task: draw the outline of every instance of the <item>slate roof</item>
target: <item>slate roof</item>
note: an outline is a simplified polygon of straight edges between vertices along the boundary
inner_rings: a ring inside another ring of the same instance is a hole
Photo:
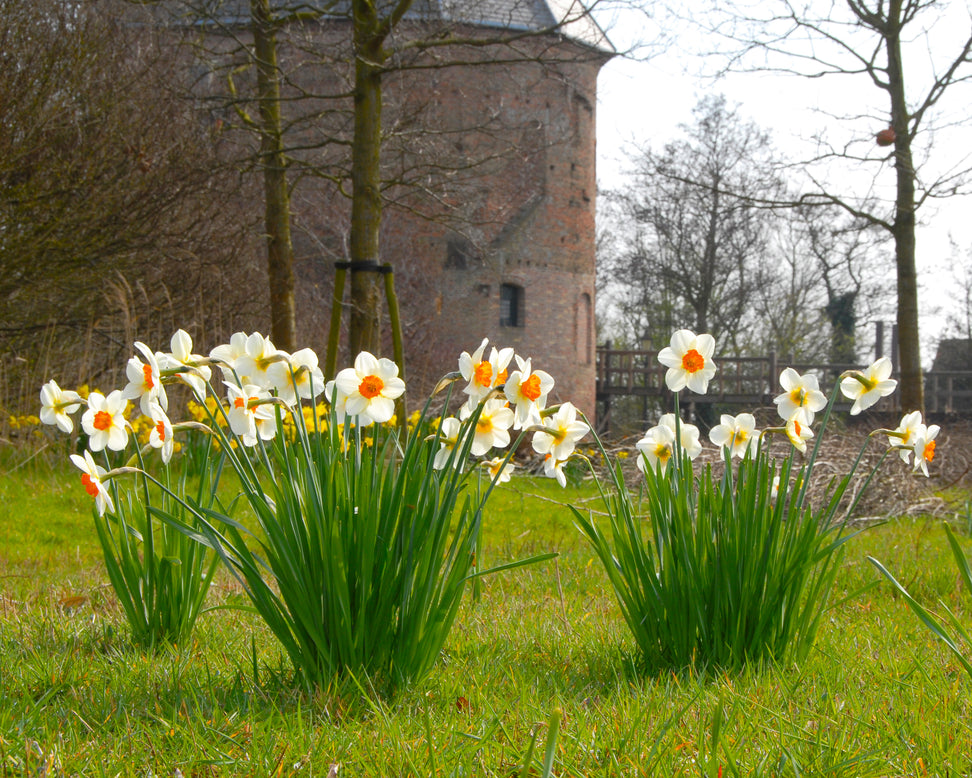
[[[414,0],[406,18],[421,21],[454,22],[514,31],[551,31],[611,55],[616,51],[604,32],[587,11],[581,0]],[[191,6],[202,11],[192,15],[197,19],[203,17],[219,25],[234,26],[247,24],[249,20],[249,0],[194,0]],[[347,18],[350,14],[350,0],[270,0],[271,8],[277,13],[320,13],[337,18]],[[164,12],[171,22],[174,13],[184,24],[189,16],[178,13],[177,8],[186,9],[185,1],[177,3],[162,3],[167,7]],[[391,4],[394,0],[378,0],[379,5]],[[162,10],[159,6],[155,6],[156,13]]]

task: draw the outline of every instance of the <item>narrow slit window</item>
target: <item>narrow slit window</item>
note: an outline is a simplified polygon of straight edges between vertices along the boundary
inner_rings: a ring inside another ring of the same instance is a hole
[[[512,284],[502,284],[500,288],[500,325],[508,327],[519,327],[523,326],[523,288]]]

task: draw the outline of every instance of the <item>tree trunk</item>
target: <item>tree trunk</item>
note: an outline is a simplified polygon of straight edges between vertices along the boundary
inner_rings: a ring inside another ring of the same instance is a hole
[[[920,356],[915,226],[915,177],[909,128],[909,115],[905,98],[903,70],[900,45],[900,3],[894,2],[889,13],[889,27],[886,36],[888,59],[888,76],[892,126],[895,132],[895,165],[897,185],[893,230],[897,276],[897,318],[899,345],[901,403],[903,412],[924,411],[923,383]]]
[[[269,0],[251,0],[251,13],[256,59],[259,112],[261,119],[261,163],[263,168],[265,196],[265,227],[267,243],[267,260],[271,313],[271,339],[278,348],[288,351],[296,350],[295,284],[291,235],[289,193],[286,176],[286,163],[283,146],[279,76],[276,49],[276,33],[270,15]]]
[[[716,271],[716,266],[718,247],[718,228],[721,204],[720,191],[721,182],[719,176],[714,176],[711,187],[711,199],[708,216],[708,222],[703,247],[704,264],[701,274],[696,307],[696,320],[695,325],[697,333],[710,333],[709,314],[712,305],[714,280],[713,275]]]
[[[384,55],[381,39],[375,36],[377,24],[373,9],[359,0],[354,1],[355,71],[354,108],[354,132],[352,146],[352,198],[350,243],[351,265],[349,343],[352,357],[364,350],[377,354],[380,348],[380,322],[382,282],[378,271],[380,262],[379,235],[382,213],[380,163],[382,94],[381,65]]]

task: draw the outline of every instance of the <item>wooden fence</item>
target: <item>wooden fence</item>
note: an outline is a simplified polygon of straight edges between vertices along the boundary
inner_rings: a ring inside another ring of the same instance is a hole
[[[774,397],[781,393],[779,378],[781,370],[789,365],[802,374],[809,372],[817,376],[821,389],[828,394],[841,373],[850,369],[860,369],[860,364],[796,363],[788,359],[779,359],[772,351],[767,357],[746,357],[724,356],[717,359],[718,370],[705,395],[691,395],[694,403],[714,403],[754,408],[771,404]],[[627,396],[667,398],[671,397],[664,380],[666,369],[657,360],[657,350],[620,350],[601,347],[597,349],[597,400],[610,407],[612,398]],[[925,404],[928,413],[972,413],[972,372],[939,372],[925,373]]]
[[[925,400],[927,413],[958,413],[967,414],[972,413],[972,372],[966,371],[930,371],[924,374]]]

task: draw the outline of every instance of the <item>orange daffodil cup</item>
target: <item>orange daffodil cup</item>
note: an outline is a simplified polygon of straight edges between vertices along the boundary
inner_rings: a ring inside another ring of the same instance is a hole
[[[123,393],[116,389],[105,396],[99,392],[92,390],[87,399],[87,408],[81,418],[82,427],[88,438],[88,446],[91,451],[99,452],[107,448],[113,451],[122,451],[128,444],[128,429],[130,425],[125,416],[127,402]]]
[[[672,336],[670,346],[661,350],[658,355],[659,362],[668,368],[666,375],[666,384],[671,391],[678,392],[687,387],[692,391],[699,394],[705,394],[709,382],[716,374],[716,367],[711,359],[715,349],[715,340],[710,334],[697,335],[688,330],[679,330]]]
[[[89,451],[85,450],[83,456],[75,454],[70,455],[71,462],[82,471],[81,481],[86,491],[95,501],[98,514],[103,516],[106,511],[114,512],[114,505],[102,479],[106,476],[107,471],[95,463]]]
[[[349,416],[360,417],[366,422],[383,423],[389,421],[394,414],[395,405],[394,401],[405,392],[405,383],[398,375],[398,366],[386,358],[377,358],[367,352],[362,352],[355,358],[354,368],[347,368],[339,372],[335,379],[336,390],[345,397],[344,404],[345,413]]]
[[[459,358],[459,373],[468,383],[462,390],[468,397],[466,408],[470,413],[479,402],[497,388],[504,385],[508,377],[507,368],[514,355],[514,350],[510,348],[497,349],[493,346],[487,359],[483,357],[489,340],[484,338],[479,347],[473,353],[463,352]]]

